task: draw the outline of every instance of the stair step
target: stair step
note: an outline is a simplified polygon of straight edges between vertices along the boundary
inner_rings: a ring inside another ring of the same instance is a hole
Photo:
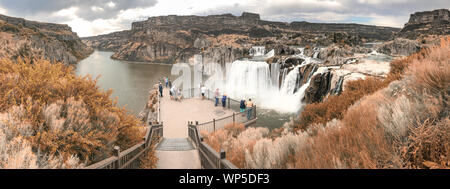
[[[191,142],[186,138],[164,138],[160,143],[157,148],[157,150],[162,151],[184,151],[193,150],[195,149]]]

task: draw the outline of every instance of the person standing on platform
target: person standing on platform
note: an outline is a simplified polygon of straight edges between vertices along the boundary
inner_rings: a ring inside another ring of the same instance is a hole
[[[227,95],[225,94],[223,94],[222,99],[222,104],[223,108],[226,108]]]
[[[251,118],[253,106],[253,103],[250,98],[249,100],[246,104],[247,112],[247,117],[250,121]]]
[[[219,89],[217,88],[214,94],[215,100],[215,107],[219,106],[218,105],[219,99],[220,92],[219,94]]]
[[[160,97],[163,97],[163,87],[161,82],[160,81],[158,88],[159,86]]]

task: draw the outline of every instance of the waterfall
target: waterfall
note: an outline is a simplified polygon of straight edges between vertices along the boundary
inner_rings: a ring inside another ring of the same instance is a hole
[[[300,54],[298,54],[304,56],[304,50],[305,48],[303,46],[302,48],[298,48],[299,51],[300,49]]]
[[[302,104],[301,100],[304,96],[305,91],[309,84],[311,77],[315,74],[314,70],[307,76],[308,82],[302,86],[298,86],[300,68],[309,64],[318,62],[314,58],[304,56],[303,52],[304,48],[300,48],[300,53],[291,57],[300,57],[306,60],[301,64],[294,67],[286,68],[281,68],[284,62],[280,63],[275,63],[269,64],[264,61],[257,58],[249,60],[237,60],[230,64],[226,64],[226,80],[220,80],[212,79],[212,83],[223,92],[233,99],[239,100],[243,99],[247,100],[250,98],[260,107],[268,109],[272,109],[282,113],[295,113],[301,108]],[[250,49],[251,56],[268,57],[273,56],[273,50],[264,55],[265,51],[264,46],[255,46]],[[316,71],[319,72],[320,68]]]
[[[336,86],[329,92],[334,95],[339,95],[342,91],[344,76],[340,76],[337,83],[336,82]]]
[[[307,65],[307,64],[298,65],[289,72],[287,68],[283,69],[282,83],[280,88],[278,85],[281,71],[280,68],[281,65],[277,63],[269,64],[261,61],[239,60],[232,63],[228,77],[225,82],[225,93],[236,100],[252,98],[259,107],[271,109],[281,112],[288,113],[293,113],[298,111],[302,105],[301,100],[307,87],[306,84],[302,86],[296,91],[296,86],[300,68]],[[311,78],[308,78],[308,85]],[[313,77],[312,73],[309,77]]]
[[[229,74],[229,78],[227,78],[225,86],[227,95],[239,99],[245,98],[252,97],[254,98],[273,90],[272,79],[271,81],[269,66],[266,62],[258,62],[246,60],[240,60],[233,62]]]
[[[253,56],[264,56],[265,54],[265,47],[263,46],[253,46],[250,51],[250,55]]]
[[[313,58],[317,59],[319,54],[320,50],[319,48],[314,48],[314,51]]]
[[[270,73],[273,87],[278,88],[279,88],[280,71],[280,64],[278,63],[273,63],[271,64],[270,65],[270,71],[271,71]]]
[[[283,71],[282,78],[281,82],[283,83],[287,74],[288,69],[286,68],[284,68]]]

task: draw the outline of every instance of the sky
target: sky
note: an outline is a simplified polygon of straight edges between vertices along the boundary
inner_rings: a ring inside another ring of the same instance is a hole
[[[145,20],[151,16],[174,15],[200,15],[200,16],[229,13],[238,16],[245,12],[259,13],[262,20],[290,22],[297,21],[336,23],[354,23],[396,27],[401,28],[408,20],[410,14],[420,11],[427,11],[444,8],[450,9],[450,0],[347,0],[0,0],[0,14],[44,22],[67,24],[81,37],[99,35],[122,30],[131,29],[131,22]]]

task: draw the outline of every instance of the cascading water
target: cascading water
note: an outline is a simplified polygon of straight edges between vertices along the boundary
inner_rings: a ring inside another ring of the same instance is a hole
[[[316,73],[312,73],[308,76],[308,82],[296,90],[298,77],[300,68],[309,64],[314,61],[312,58],[306,57],[302,54],[293,56],[305,58],[305,62],[292,68],[286,68],[280,70],[282,64],[276,63],[268,64],[263,61],[239,60],[232,63],[230,70],[227,73],[227,78],[224,83],[225,93],[235,99],[247,99],[252,98],[259,107],[270,109],[285,113],[293,113],[298,111],[302,105],[301,100],[304,96],[305,90],[309,86],[310,78],[324,69],[319,69]],[[280,84],[280,73],[281,75],[281,87]]]
[[[250,55],[253,56],[264,56],[265,54],[265,47],[263,46],[253,46],[250,51]]]
[[[272,91],[273,87],[270,77],[269,65],[265,62],[257,62],[245,60],[240,60],[233,62],[229,74],[226,74],[230,77],[227,78],[225,86],[227,95],[232,97],[242,99],[240,98],[255,97],[260,96],[268,91]]]
[[[271,80],[273,87],[278,88],[279,88],[280,81],[279,83],[280,77],[280,64],[276,63],[272,63],[274,64],[270,64],[270,69],[271,73],[270,71]]]
[[[317,59],[319,54],[320,50],[319,48],[314,48],[314,51],[313,58]]]

